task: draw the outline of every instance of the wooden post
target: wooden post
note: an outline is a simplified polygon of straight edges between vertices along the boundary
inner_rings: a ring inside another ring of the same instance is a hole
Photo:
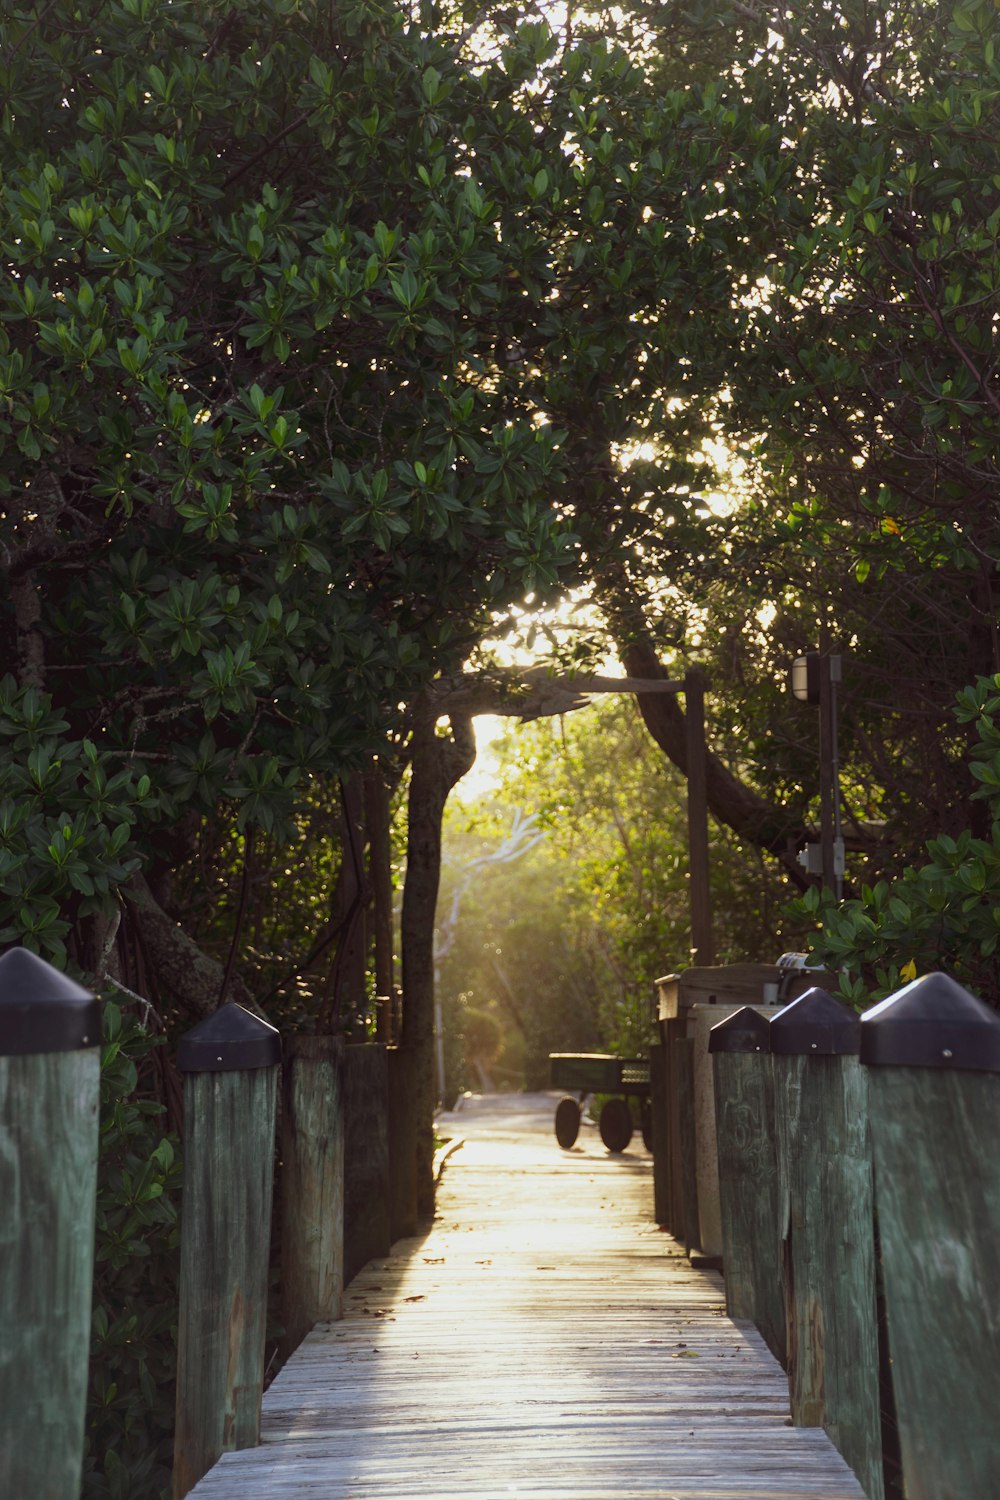
[[[282,1086],[280,1197],[281,1207],[281,1273],[283,1337],[279,1353],[284,1361],[317,1322],[340,1319],[343,1284],[344,1167],[343,1039],[329,1036],[294,1036],[286,1041]]]
[[[653,1161],[654,1217],[657,1224],[670,1228],[669,1191],[669,1146],[667,1050],[664,1044],[658,1043],[649,1048],[651,1097],[650,1101]]]
[[[693,1043],[693,1064],[695,1159],[697,1178],[698,1220],[693,1237],[700,1249],[703,1265],[722,1270],[723,1256],[718,1153],[714,1088],[714,1067],[709,1046],[711,1033],[722,1019],[742,1007],[742,1003],[725,1000],[720,1003],[713,995],[708,1002],[691,1005],[687,1012],[687,1034]],[[754,998],[752,987],[747,987],[746,998]]]
[[[674,1042],[672,1049],[676,1054],[676,1080],[679,1132],[683,1229],[673,1231],[675,1238],[681,1239],[689,1256],[698,1247],[698,1212],[694,1093],[694,1041],[685,1036]]]
[[[178,1049],[178,1066],[185,1075],[184,1185],[182,1203],[177,1390],[173,1500],[181,1500],[223,1452],[254,1446],[258,1442],[263,1378],[277,1091],[281,1047],[277,1030],[232,1001],[183,1036]]]
[[[92,1298],[98,1144],[101,1020],[99,1004],[91,994],[24,948],[14,948],[0,958],[0,1418],[0,1495],[35,1500],[75,1500],[81,1486]]]
[[[692,964],[709,965],[714,964],[714,948],[709,877],[708,817],[707,798],[707,754],[704,717],[704,675],[699,669],[691,669],[686,673],[684,681],[685,703],[690,899],[692,938]]]
[[[417,1166],[416,1145],[412,1129],[415,1085],[414,1074],[415,1060],[409,1048],[390,1047],[387,1052],[387,1111],[390,1241],[412,1236],[418,1232],[419,1219],[417,1207]]]
[[[669,1209],[668,1227],[672,1236],[680,1242],[685,1242],[685,1224],[684,1155],[681,1124],[682,1104],[681,1054],[685,1043],[686,1017],[677,1017],[666,1021],[665,1026],[667,1035],[668,1113]]]
[[[712,1029],[708,1043],[715,1067],[715,1096],[726,1307],[730,1318],[753,1320],[777,1360],[787,1367],[787,1348],[778,1215],[778,1195],[769,1020],[749,1005],[731,1014]]]
[[[387,1254],[391,1245],[389,1186],[387,1076],[386,1048],[378,1044],[357,1044],[346,1047],[344,1085],[345,1119],[344,1285],[348,1284],[362,1267],[375,1256]]]
[[[775,1015],[770,1032],[773,1071],[781,1221],[785,1244],[789,1382],[793,1422],[801,1426],[823,1426],[857,1476],[870,1500],[883,1500],[884,1488],[881,1438],[871,1150],[868,1124],[867,1079],[859,1064],[860,1027],[857,1015],[828,992],[814,987]]]
[[[907,1500],[1000,1495],[1000,1445],[997,1440],[996,1407],[1000,1368],[1000,1322],[996,1294],[1000,1281],[1000,1166],[995,1143],[1000,1113],[1000,1017],[942,973],[918,979],[862,1016],[862,1061],[869,1076],[876,1188],[894,1390]]]

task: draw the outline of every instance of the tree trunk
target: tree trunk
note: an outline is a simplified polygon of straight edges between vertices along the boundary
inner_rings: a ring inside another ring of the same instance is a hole
[[[224,967],[204,952],[172,917],[158,903],[144,877],[137,874],[132,876],[124,892],[141,931],[141,942],[153,974],[157,994],[162,996],[165,1004],[177,1004],[194,1016],[203,1017],[213,1013],[218,1006],[223,985]],[[259,1014],[259,1009],[246,985],[234,971],[228,982],[226,997]]]
[[[367,962],[365,926],[365,910],[370,896],[364,865],[365,827],[361,776],[354,774],[341,783],[342,814],[340,823],[341,861],[331,903],[330,931],[339,935],[316,1028],[321,1033],[339,1034],[343,1029],[344,1012],[361,1013],[365,1007]]]
[[[707,773],[709,806],[714,816],[741,835],[772,853],[782,855],[789,839],[805,839],[807,831],[802,821],[769,802],[744,784],[715,756],[709,751]],[[638,693],[637,701],[645,723],[655,740],[678,768],[687,774],[687,748],[685,736],[685,717],[676,697]],[[624,661],[630,675],[666,676],[651,643],[645,640],[630,642],[622,647]],[[640,665],[644,668],[641,674],[636,670]]]
[[[377,1041],[384,1043],[392,1042],[391,1029],[392,998],[394,983],[393,950],[393,915],[389,802],[389,790],[378,761],[373,759],[364,772],[365,812],[369,845],[369,879],[373,900],[374,957],[375,989],[377,1000]]]
[[[433,1164],[433,1120],[435,1103],[434,1056],[434,921],[440,879],[442,820],[448,793],[475,762],[475,743],[470,716],[450,715],[450,735],[442,736],[436,730],[436,710],[422,704],[415,714],[411,750],[411,777],[408,801],[407,864],[401,916],[403,1001],[402,1045],[413,1049],[415,1073],[413,1129],[416,1143],[418,1211],[422,1217],[432,1215],[434,1203]]]

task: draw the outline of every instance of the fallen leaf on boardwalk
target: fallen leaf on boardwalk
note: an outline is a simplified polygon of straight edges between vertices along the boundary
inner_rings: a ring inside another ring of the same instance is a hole
[[[446,1264],[446,1257],[423,1257],[423,1263],[430,1265]]]
[[[403,1301],[409,1303],[414,1303],[426,1300],[425,1294],[416,1294],[404,1298]]]
[[[675,1352],[672,1357],[676,1358],[699,1357],[698,1352],[694,1350],[687,1349],[679,1352]]]

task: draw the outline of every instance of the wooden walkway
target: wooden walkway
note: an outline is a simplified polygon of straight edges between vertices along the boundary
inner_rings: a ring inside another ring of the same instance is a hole
[[[555,1500],[632,1500],[865,1500],[861,1488],[822,1431],[788,1426],[787,1381],[754,1329],[725,1318],[720,1277],[691,1269],[671,1239],[651,1224],[650,1160],[639,1143],[622,1157],[609,1158],[593,1130],[584,1129],[575,1151],[563,1154],[553,1140],[551,1096],[509,1096],[466,1104],[443,1128],[467,1139],[444,1168],[436,1222],[427,1238],[398,1242],[391,1256],[368,1266],[347,1290],[344,1321],[316,1327],[265,1395],[262,1447],[225,1456],[190,1493],[198,1500],[473,1500]]]

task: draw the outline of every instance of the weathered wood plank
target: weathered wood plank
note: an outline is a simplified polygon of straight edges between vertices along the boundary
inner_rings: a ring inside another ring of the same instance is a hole
[[[344,1092],[345,1136],[344,1280],[347,1285],[370,1258],[387,1253],[391,1242],[388,1137],[387,1070],[386,1048],[379,1044],[349,1045],[345,1050]]]
[[[682,1042],[686,1034],[686,1017],[667,1019],[664,1025],[666,1043],[668,1150],[668,1200],[669,1216],[666,1222],[672,1236],[680,1242],[684,1242],[685,1232],[684,1216],[683,1161],[681,1129],[680,1090],[678,1079],[679,1050],[675,1045],[678,1041]]]
[[[413,1127],[415,1108],[414,1054],[410,1048],[390,1047],[387,1052],[387,1137],[389,1185],[389,1227],[391,1241],[416,1234],[419,1221],[417,1198],[417,1150]]]
[[[286,1041],[282,1078],[281,1171],[281,1284],[284,1333],[280,1353],[285,1360],[318,1321],[335,1320],[340,1316],[343,1281],[344,1176],[343,1039],[327,1036],[293,1036]]]
[[[653,1166],[654,1218],[659,1225],[670,1226],[669,1172],[669,1144],[667,1050],[665,1044],[656,1044],[649,1049],[650,1069],[650,1101]]]
[[[189,1072],[185,1078],[185,1154],[181,1225],[181,1280],[179,1313],[177,1405],[173,1486],[175,1500],[181,1500],[221,1452],[257,1443],[263,1375],[278,1066],[223,1072]]]
[[[768,1054],[728,1052],[714,1056],[721,1218],[727,1311],[730,1317],[754,1321],[769,1348],[783,1366],[787,1363],[785,1303],[782,1281],[778,1213],[778,1183],[771,1062]]]
[[[570,1500],[864,1500],[861,1489],[823,1433],[789,1426],[786,1378],[754,1329],[724,1317],[721,1278],[693,1270],[678,1247],[651,1222],[651,1165],[640,1146],[612,1159],[588,1128],[571,1152],[561,1152],[551,1133],[552,1097],[496,1101],[448,1118],[448,1132],[466,1134],[466,1145],[450,1159],[439,1190],[437,1221],[429,1237],[402,1242],[363,1270],[345,1293],[344,1319],[313,1330],[265,1395],[261,1449],[225,1457],[195,1488],[196,1500],[493,1500],[506,1495]]]
[[[679,1122],[681,1189],[683,1208],[683,1242],[688,1253],[700,1248],[699,1213],[694,1078],[695,1043],[689,1036],[675,1039],[670,1050],[677,1061],[674,1074]]]
[[[997,1122],[1000,1118],[1000,1075],[924,1068],[874,1067],[868,1071],[872,1097],[872,1127],[891,1357],[906,1493],[913,1500],[1000,1496],[1000,1452],[996,1416],[1000,1376],[1000,1177],[996,1149]]]
[[[788,1368],[793,1419],[805,1426],[822,1425],[859,1477],[870,1500],[882,1500],[884,1489],[881,1439],[871,1155],[866,1076],[855,1056],[777,1056],[772,1057],[782,1219],[787,1228]]]
[[[0,1318],[0,1495],[38,1500],[64,1500],[79,1493],[82,1463],[91,1309],[98,1140],[99,1048],[89,1047],[80,1051],[0,1058]]]

